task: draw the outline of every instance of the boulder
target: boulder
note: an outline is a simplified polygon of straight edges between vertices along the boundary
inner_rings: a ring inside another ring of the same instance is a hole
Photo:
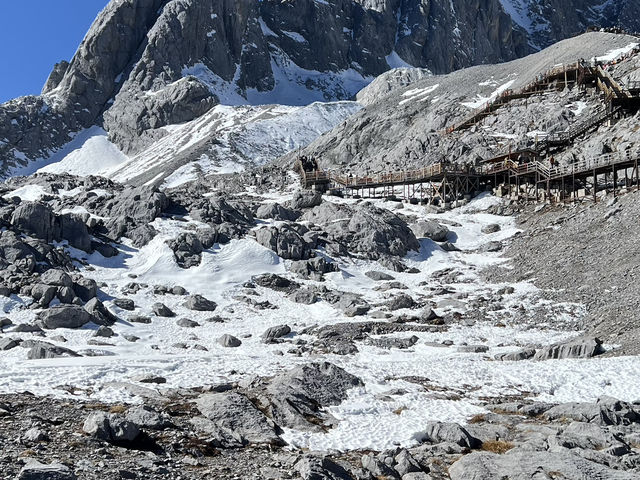
[[[369,271],[365,273],[367,277],[375,281],[391,281],[396,279],[392,276],[383,272],[375,271]]]
[[[270,327],[261,335],[262,342],[268,344],[275,343],[275,340],[285,336],[291,333],[291,328],[287,325],[280,325],[278,326]]]
[[[322,418],[321,408],[341,404],[346,398],[350,389],[365,385],[360,379],[341,368],[329,362],[304,364],[277,376],[270,382],[267,388],[271,403],[269,407],[271,416],[278,425],[286,427],[305,430],[318,431],[322,430],[315,421],[311,422],[313,418]]]
[[[171,423],[168,415],[161,413],[150,407],[145,405],[130,408],[125,415],[125,419],[141,428],[146,428],[154,430],[160,430],[168,427]]]
[[[533,358],[536,352],[534,348],[527,348],[514,352],[510,353],[498,354],[494,356],[495,360],[506,361],[520,361],[529,359]]]
[[[65,272],[61,270],[55,269],[50,269],[40,276],[40,281],[42,284],[55,286],[60,287],[73,287],[73,281],[71,277]]]
[[[293,292],[288,298],[294,302],[300,304],[310,305],[317,302],[319,298],[317,294],[313,291],[309,289],[298,290]]]
[[[177,325],[181,327],[188,328],[194,328],[200,326],[200,324],[199,323],[192,320],[186,318],[182,318],[177,321]]]
[[[290,271],[295,274],[296,274],[302,278],[320,281],[324,280],[323,274],[340,271],[338,265],[334,263],[328,262],[323,257],[316,257],[307,260],[293,261],[290,265]]]
[[[417,238],[427,238],[437,242],[446,242],[450,230],[445,226],[435,221],[427,220],[425,221],[421,221],[411,227]]]
[[[233,433],[242,438],[243,442],[259,444],[271,444],[278,445],[283,443],[276,433],[274,425],[245,395],[234,391],[208,394],[200,396],[196,402],[197,407],[201,414],[221,428]]]
[[[217,308],[217,304],[214,302],[205,298],[205,297],[196,294],[196,295],[189,295],[183,305],[187,309],[195,311],[203,311],[212,312]]]
[[[262,219],[271,219],[281,221],[296,221],[301,216],[300,212],[293,209],[287,208],[277,203],[268,203],[260,206],[257,210],[256,217]]]
[[[35,284],[31,289],[30,295],[31,295],[35,302],[37,302],[39,306],[43,308],[47,308],[58,292],[58,288],[55,286],[40,284]]]
[[[294,468],[299,473],[301,480],[353,480],[353,478],[346,469],[327,457],[320,457],[308,455],[301,459],[296,463]]]
[[[322,196],[320,193],[307,190],[303,190],[295,193],[292,199],[289,203],[289,207],[294,210],[307,209],[319,206],[322,202]]]
[[[37,318],[39,323],[45,328],[49,329],[66,328],[79,328],[90,322],[94,321],[95,317],[82,307],[74,305],[61,305],[45,310],[38,314]]]
[[[92,321],[97,324],[100,325],[110,326],[114,324],[118,321],[118,317],[111,313],[104,305],[101,301],[94,297],[87,302],[84,307],[85,310],[90,313],[93,317]]]
[[[187,269],[201,264],[201,255],[204,251],[204,247],[198,236],[192,233],[181,233],[177,238],[169,242],[169,246],[173,250],[176,261],[180,267]]]
[[[490,234],[498,232],[502,229],[501,228],[499,224],[489,224],[482,227],[481,232],[485,234]]]
[[[175,317],[176,315],[174,312],[165,305],[159,302],[152,305],[152,311],[156,316],[168,318]]]
[[[28,459],[24,467],[20,471],[15,480],[77,480],[76,476],[69,467],[60,463],[43,464],[33,459]]]
[[[31,202],[21,202],[14,210],[11,216],[11,223],[16,230],[33,236],[46,242],[52,242],[58,237],[57,232],[56,219],[50,207],[39,203]]]
[[[391,311],[395,311],[401,309],[411,308],[415,306],[415,302],[412,297],[406,294],[401,294],[395,296],[387,302],[386,301],[385,306]]]
[[[87,302],[96,297],[98,289],[95,280],[86,278],[81,276],[77,276],[73,281],[72,287],[77,297],[79,297],[83,302]]]
[[[466,448],[474,448],[480,443],[468,433],[466,429],[455,423],[435,422],[427,422],[422,438],[425,440],[435,444],[440,443],[453,443]]]
[[[9,337],[2,337],[4,338],[0,338],[0,351],[7,351],[12,349],[16,347],[20,344],[20,341]]]
[[[237,338],[229,334],[225,334],[223,335],[217,339],[217,343],[223,347],[228,348],[236,348],[242,345],[242,341]]]
[[[369,259],[378,260],[386,255],[403,257],[411,250],[419,251],[420,245],[415,236],[404,220],[388,210],[379,208],[367,202],[352,207],[325,202],[304,214],[303,219],[322,226],[335,242],[347,246],[348,252],[357,253]]]
[[[130,443],[136,440],[141,433],[140,428],[133,422],[118,414],[109,414],[102,412],[94,412],[85,421],[83,427],[84,432],[98,439],[112,443]]]
[[[538,350],[534,357],[534,360],[564,359],[571,358],[590,358],[605,352],[601,341],[597,338],[581,339],[580,338],[549,346]]]
[[[80,357],[79,354],[69,349],[44,342],[38,342],[30,348],[27,354],[27,359],[32,360],[49,359],[65,357]],[[26,342],[23,342],[23,346],[26,346]]]
[[[134,311],[135,309],[135,304],[133,300],[126,298],[117,298],[113,300],[113,304],[120,308],[124,310],[130,311]]]
[[[288,225],[282,225],[278,227],[265,227],[256,231],[256,241],[261,245],[272,250],[279,256],[284,259],[297,261],[309,259],[311,255],[311,247],[299,233],[295,229]]]

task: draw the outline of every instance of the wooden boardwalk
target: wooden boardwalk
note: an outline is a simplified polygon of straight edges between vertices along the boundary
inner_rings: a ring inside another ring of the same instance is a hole
[[[640,161],[640,148],[623,151],[582,160],[570,165],[552,166],[547,162],[535,161],[520,164],[510,159],[498,164],[488,165],[473,169],[439,163],[419,169],[365,176],[344,175],[337,172],[325,171],[302,172],[302,184],[304,188],[315,188],[323,191],[332,190],[342,191],[343,195],[374,198],[398,196],[398,187],[402,187],[402,197],[408,200],[413,199],[447,203],[478,192],[503,185],[511,192],[514,188],[519,192],[523,186],[535,187],[535,194],[525,194],[529,200],[549,199],[554,191],[559,193],[560,198],[577,198],[579,190],[589,191],[595,198],[598,188],[598,178],[604,176],[611,181],[615,193],[619,180],[624,177],[626,184],[640,185],[640,171],[637,166]]]
[[[542,93],[552,87],[563,88],[570,84],[596,87],[602,94],[602,107],[571,126],[567,131],[549,134],[533,145],[524,145],[504,151],[485,161],[486,165],[471,168],[451,163],[435,163],[419,169],[360,176],[355,176],[333,171],[305,171],[299,158],[296,168],[301,175],[302,187],[323,190],[337,190],[346,195],[365,197],[396,197],[401,186],[403,198],[446,204],[482,191],[503,186],[510,195],[527,199],[546,200],[586,197],[588,192],[596,201],[600,177],[604,176],[604,185],[612,185],[614,195],[623,173],[625,184],[640,186],[640,147],[582,160],[570,165],[557,166],[539,159],[573,143],[577,138],[618,114],[635,113],[640,109],[640,82],[619,83],[602,65],[587,65],[583,60],[573,64],[554,67],[518,91],[507,90],[490,102],[475,110],[465,119],[445,130],[446,135],[471,127],[512,100]],[[512,161],[516,157],[527,159],[519,162]]]

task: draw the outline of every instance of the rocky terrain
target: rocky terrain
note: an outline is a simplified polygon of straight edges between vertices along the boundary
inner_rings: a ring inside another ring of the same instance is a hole
[[[446,135],[442,130],[508,89],[519,89],[556,65],[597,58],[623,86],[640,80],[638,36],[590,32],[513,61],[594,23],[636,26],[635,2],[574,1],[571,6],[531,1],[430,2],[357,0],[338,2],[123,0],[111,2],[94,24],[72,62],[57,65],[42,94],[0,105],[0,156],[5,177],[0,192],[0,478],[28,480],[111,479],[272,479],[339,480],[640,479],[640,356],[635,288],[635,210],[639,193],[628,184],[613,196],[605,179],[596,200],[570,204],[536,205],[483,192],[448,208],[394,197],[367,199],[301,189],[292,161],[301,153],[343,173],[382,172],[446,161],[474,164],[511,146],[566,130],[602,106],[596,89],[564,88],[510,103],[468,130]],[[559,163],[638,148],[639,114],[628,111],[588,132],[556,156]],[[505,60],[505,64],[456,68]]]
[[[404,76],[393,73],[384,74],[358,94],[358,100],[366,107],[304,149],[300,154],[319,158],[322,168],[360,174],[372,174],[416,168],[444,161],[476,164],[521,145],[533,146],[536,140],[549,134],[563,132],[603,106],[596,89],[583,90],[578,88],[547,92],[543,95],[512,101],[496,115],[492,115],[479,124],[467,130],[447,135],[443,133],[446,127],[466,118],[473,110],[494,99],[506,89],[518,90],[555,65],[575,63],[579,59],[608,58],[638,45],[638,37],[600,33],[590,33],[557,44],[536,54],[496,66],[479,66],[454,72],[446,75],[423,78],[418,70]],[[609,151],[623,150],[635,141],[638,116],[632,115],[619,120],[612,130],[609,126],[590,132],[556,158],[561,162],[593,157]],[[636,55],[612,69],[623,85],[637,80],[640,70],[640,56]],[[282,165],[292,161],[293,155],[282,158]]]

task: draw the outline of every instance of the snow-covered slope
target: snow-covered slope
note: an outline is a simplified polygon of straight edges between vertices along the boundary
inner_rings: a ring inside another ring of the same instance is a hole
[[[296,149],[304,147],[361,109],[360,104],[353,102],[335,102],[331,103],[316,103],[303,107],[295,107],[278,105],[256,106],[217,106],[201,117],[185,124],[165,127],[167,135],[149,148],[105,173],[110,177],[121,182],[144,183],[150,181],[159,182],[166,178],[166,186],[176,186],[186,181],[194,179],[197,174],[224,173],[240,171],[249,166],[262,165]]]

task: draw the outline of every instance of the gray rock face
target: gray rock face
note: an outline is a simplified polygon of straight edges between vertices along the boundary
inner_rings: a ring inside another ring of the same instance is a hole
[[[163,126],[195,119],[219,103],[263,102],[267,98],[286,97],[291,104],[322,100],[350,98],[372,78],[398,65],[409,64],[442,73],[481,63],[495,63],[519,57],[539,47],[585,30],[591,24],[624,25],[638,31],[638,5],[630,1],[602,5],[601,0],[572,0],[568,3],[558,0],[519,11],[515,21],[506,14],[499,0],[480,0],[471,4],[462,0],[432,2],[426,7],[418,0],[400,2],[348,0],[334,4],[307,0],[298,1],[295,6],[273,0],[265,1],[128,0],[110,2],[91,28],[71,62],[56,65],[40,97],[23,97],[0,107],[0,138],[8,140],[0,146],[5,168],[19,165],[55,150],[71,140],[71,133],[99,122],[102,116],[111,138],[129,154],[164,136]],[[305,95],[291,95],[300,88],[310,91]],[[420,78],[415,74],[402,74],[408,78]]]
[[[55,215],[49,206],[32,202],[23,202],[12,212],[11,223],[14,228],[29,235],[47,242],[67,240],[71,246],[89,252],[91,251],[91,239],[86,226],[79,216],[70,214],[60,215]]]
[[[605,352],[602,346],[602,342],[595,337],[590,339],[579,339],[546,347],[538,351],[534,356],[534,360],[562,359],[567,358],[590,358]]]
[[[224,393],[209,394],[199,397],[196,403],[199,411],[208,419],[212,421],[221,428],[239,435],[246,443],[271,444],[280,444],[281,440],[276,433],[274,426],[265,415],[252,404],[246,396],[237,392],[226,392]]]
[[[425,167],[425,157],[428,163],[447,161],[452,157],[445,152],[453,152],[457,163],[474,164],[477,160],[490,158],[504,146],[487,139],[487,131],[513,134],[524,143],[529,138],[526,134],[536,129],[551,132],[564,130],[578,119],[564,106],[575,100],[557,94],[552,109],[545,99],[539,99],[535,104],[523,101],[509,104],[513,107],[508,113],[501,112],[500,117],[490,116],[477,128],[468,130],[455,135],[441,135],[442,130],[469,115],[473,107],[468,107],[479,97],[490,97],[500,82],[485,84],[487,78],[514,79],[509,88],[516,90],[524,86],[556,63],[574,63],[577,59],[602,55],[615,48],[621,48],[635,41],[632,37],[601,33],[589,33],[579,37],[564,41],[544,51],[518,60],[489,67],[479,66],[457,71],[447,75],[424,78],[409,86],[398,88],[347,119],[341,126],[324,135],[299,152],[300,155],[317,158],[321,169],[335,170],[356,175],[374,175],[392,171],[403,171]],[[594,146],[611,137],[611,132],[602,132]],[[294,154],[282,158],[280,163],[292,165]],[[620,128],[621,137],[629,128],[630,123]],[[575,154],[587,153],[582,147]],[[570,7],[563,3],[562,12]]]
[[[322,417],[319,411],[320,407],[340,404],[346,398],[348,390],[364,385],[359,378],[332,364],[326,362],[302,365],[274,378],[266,389],[271,398],[270,412],[277,425],[308,430],[318,430],[318,426],[311,423],[306,419],[312,417]]]
[[[542,475],[542,478],[584,478],[603,480],[630,480],[636,477],[635,473],[618,471],[597,463],[592,462],[577,455],[561,453],[524,451],[512,450],[503,455],[481,452],[464,456],[450,467],[449,473],[452,480],[483,480],[491,478],[509,478],[515,480],[521,480],[535,478]]]
[[[52,329],[63,328],[79,328],[94,320],[94,316],[82,307],[71,305],[60,305],[41,312],[38,316],[38,320],[44,328]]]

